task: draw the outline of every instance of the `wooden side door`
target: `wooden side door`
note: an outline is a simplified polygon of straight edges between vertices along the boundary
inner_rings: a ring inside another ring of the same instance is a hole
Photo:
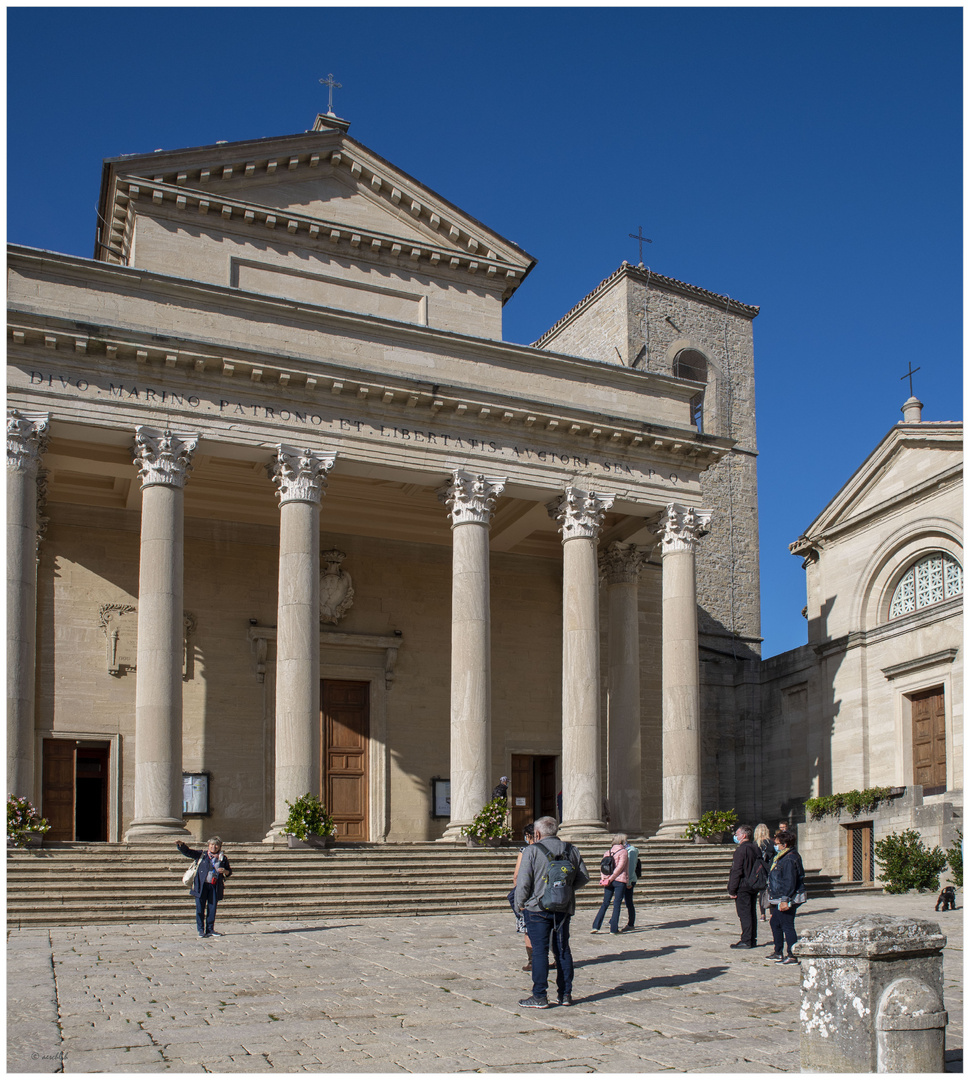
[[[75,813],[76,745],[73,739],[43,739],[42,785],[42,805],[41,812],[51,826],[46,838],[58,841],[74,841]]]
[[[911,698],[912,706],[914,782],[923,786],[924,794],[937,794],[946,790],[946,739],[944,695],[942,686],[915,695]]]
[[[367,683],[331,680],[323,680],[321,697],[321,798],[334,819],[337,839],[353,841],[368,841],[368,781],[369,687]]]
[[[873,837],[872,822],[846,826],[848,846],[848,858],[849,880],[854,882],[873,883]]]
[[[510,783],[508,796],[511,813],[511,825],[514,842],[520,842],[525,826],[535,820],[533,764],[534,758],[530,755],[512,754],[511,759]]]

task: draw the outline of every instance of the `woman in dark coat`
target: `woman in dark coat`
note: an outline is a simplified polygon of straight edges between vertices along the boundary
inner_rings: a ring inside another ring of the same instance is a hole
[[[197,930],[200,938],[223,936],[213,930],[217,904],[224,896],[224,880],[232,874],[228,858],[222,853],[222,842],[219,837],[208,839],[206,851],[194,850],[178,840],[176,846],[183,856],[200,861],[190,890],[196,901]]]
[[[774,951],[768,957],[777,963],[797,964],[798,960],[792,955],[792,948],[798,939],[794,924],[795,914],[805,899],[804,884],[805,877],[802,861],[795,848],[796,836],[786,830],[780,830],[774,834],[775,855],[771,865],[768,881],[769,903],[771,907],[770,927],[773,933]],[[787,942],[788,956],[784,955],[784,947]]]

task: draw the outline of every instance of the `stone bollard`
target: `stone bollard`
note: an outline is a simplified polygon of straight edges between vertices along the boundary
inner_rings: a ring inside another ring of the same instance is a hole
[[[924,920],[871,914],[805,932],[793,950],[802,962],[802,984],[800,1052],[802,1072],[943,1072],[946,1013],[943,1008],[943,973],[942,950],[947,941],[938,924]]]

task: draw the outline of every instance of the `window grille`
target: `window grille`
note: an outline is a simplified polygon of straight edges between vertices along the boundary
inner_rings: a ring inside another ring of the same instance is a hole
[[[890,605],[889,619],[893,619],[963,593],[961,565],[951,556],[942,552],[937,552],[920,560],[908,569],[897,586]]]

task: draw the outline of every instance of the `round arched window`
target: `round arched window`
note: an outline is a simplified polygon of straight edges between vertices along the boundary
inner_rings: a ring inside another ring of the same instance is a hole
[[[694,349],[683,349],[675,356],[673,364],[673,373],[675,377],[707,383],[707,359],[702,353]]]
[[[951,556],[942,552],[937,552],[914,563],[902,577],[893,595],[889,613],[891,619],[911,613],[919,609],[962,594],[963,590],[961,565]]]

